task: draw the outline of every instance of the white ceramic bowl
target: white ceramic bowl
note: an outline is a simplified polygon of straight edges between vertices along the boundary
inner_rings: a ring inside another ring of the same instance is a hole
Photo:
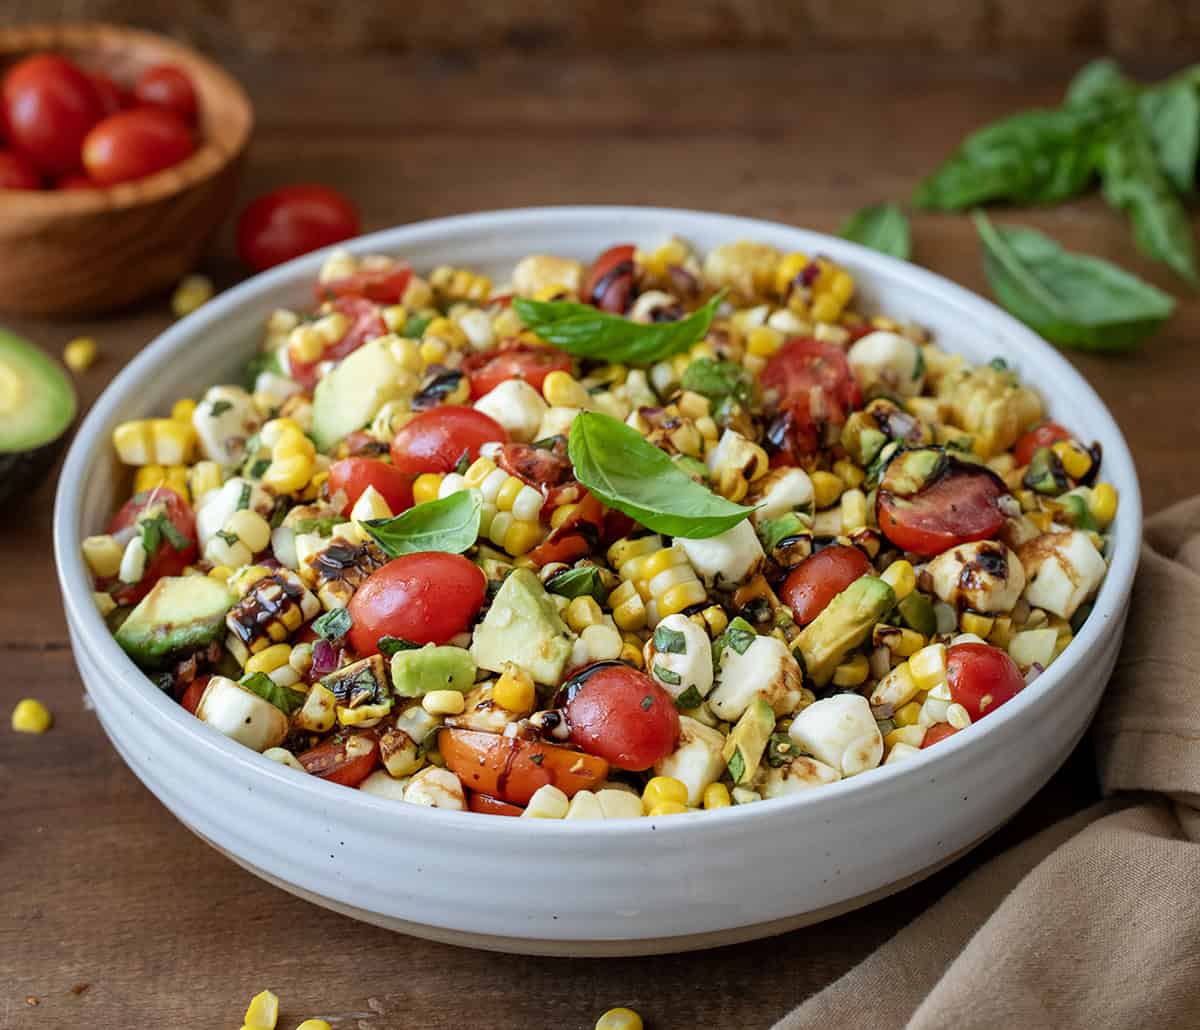
[[[650,208],[582,207],[516,210],[436,220],[374,234],[352,243],[352,251],[401,254],[420,268],[459,263],[504,276],[519,257],[549,251],[588,260],[617,240],[650,245],[678,232],[704,250],[742,237],[833,258],[852,270],[867,307],[928,326],[942,345],[980,362],[1001,354],[1044,394],[1053,415],[1104,449],[1104,475],[1121,491],[1113,564],[1084,629],[1047,673],[996,713],[918,757],[797,796],[715,812],[636,821],[568,823],[494,818],[422,808],[366,795],[296,773],[228,740],[161,694],[118,648],[94,607],[78,541],[101,528],[128,487],[110,455],[110,431],[118,421],[165,411],[173,400],[235,375],[258,343],[265,317],[274,307],[305,304],[323,257],[311,254],[223,294],[163,334],[115,379],[84,421],[63,468],[55,512],[55,553],[76,660],[103,727],[130,768],[184,824],[245,867],[287,890],[361,919],[425,937],[508,951],[556,954],[654,953],[736,942],[815,921],[899,888],[962,853],[1011,817],[1045,783],[1074,747],[1094,713],[1117,654],[1137,558],[1141,519],[1138,485],[1128,449],[1112,417],[1090,387],[1056,351],[998,308],[934,274],[836,238],[743,217]]]

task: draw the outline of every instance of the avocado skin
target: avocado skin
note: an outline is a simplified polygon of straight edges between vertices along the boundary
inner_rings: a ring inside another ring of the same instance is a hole
[[[836,596],[817,617],[797,637],[794,650],[798,652],[808,677],[818,686],[826,685],[846,654],[863,641],[873,628],[896,604],[895,592],[888,583],[877,577],[867,575],[861,577]]]
[[[14,499],[29,498],[48,476],[64,450],[69,437],[71,427],[67,426],[61,435],[49,442],[32,449],[19,452],[0,453],[0,504]]]

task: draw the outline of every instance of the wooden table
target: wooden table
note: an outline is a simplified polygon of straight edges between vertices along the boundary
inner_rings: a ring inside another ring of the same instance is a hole
[[[766,1027],[795,1003],[845,971],[1005,842],[1090,801],[1096,792],[1086,744],[1019,818],[979,851],[924,883],[860,912],[776,939],[693,955],[597,961],[530,959],[472,952],[395,936],[310,906],[254,879],[186,832],[122,765],[87,708],[67,642],[50,550],[51,488],[0,515],[0,641],[5,667],[0,785],[0,1027],[237,1027],[248,997],[268,985],[283,997],[283,1028],[320,1013],[340,1028],[587,1028],[610,1005],[632,1004],[654,1028]],[[465,210],[564,202],[637,202],[724,210],[830,230],[862,203],[902,197],[967,130],[1008,110],[1055,101],[1073,67],[1013,58],[918,58],[885,54],[820,58],[720,53],[694,58],[550,58],[229,59],[257,102],[260,124],[243,185],[247,195],[285,181],[328,180],[359,200],[369,228]],[[1195,440],[1200,436],[1200,304],[1188,297],[1167,329],[1132,357],[1071,356],[1119,418],[1139,466],[1150,512],[1200,489]],[[80,331],[97,336],[104,358],[79,383],[88,403],[125,361],[169,323],[166,301],[160,300],[110,320],[54,325],[9,321],[54,352]],[[1050,211],[1012,215],[1051,232],[1069,247],[1104,254],[1173,291],[1179,284],[1134,255],[1126,223],[1092,199]],[[917,217],[915,260],[976,289],[985,290],[974,233],[965,217]],[[55,729],[41,738],[8,733],[8,710],[27,693],[44,699],[56,713]],[[227,238],[217,246],[208,270],[225,284],[237,275]]]

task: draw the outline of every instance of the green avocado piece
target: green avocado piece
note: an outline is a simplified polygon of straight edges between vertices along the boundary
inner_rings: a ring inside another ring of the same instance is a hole
[[[722,755],[735,785],[751,782],[756,774],[764,751],[776,725],[775,714],[770,704],[760,697],[752,701],[732,729],[723,748]]]
[[[917,493],[939,475],[946,468],[947,460],[943,451],[937,448],[921,448],[903,451],[894,457],[887,466],[879,487],[897,496],[911,496]]]
[[[808,677],[818,686],[825,686],[847,653],[862,643],[872,630],[875,623],[881,621],[896,604],[895,594],[888,582],[873,576],[862,576],[833,598],[823,611],[798,635],[794,651],[798,651]]]
[[[392,354],[385,340],[375,339],[364,344],[336,365],[318,384],[314,392],[312,434],[318,450],[326,451],[349,433],[362,429],[370,422],[386,402],[399,399],[412,392],[411,378]]]
[[[203,647],[220,637],[224,630],[226,614],[235,603],[236,597],[225,584],[204,575],[161,578],[123,622],[115,635],[117,642],[136,663],[144,668],[160,668],[172,659]]]
[[[504,581],[483,621],[475,630],[470,652],[479,667],[498,673],[502,672],[506,662],[512,662],[527,672],[539,684],[557,686],[572,650],[574,635],[562,619],[555,604],[534,573],[525,568],[516,568]]]
[[[419,649],[398,651],[391,659],[391,672],[393,688],[397,695],[405,697],[421,697],[434,690],[454,690],[464,693],[473,687],[477,667],[470,653],[465,649],[453,646],[428,644]]]
[[[927,637],[931,636],[936,632],[937,626],[936,615],[931,601],[924,594],[914,591],[897,603],[897,610],[901,620],[905,625]]]

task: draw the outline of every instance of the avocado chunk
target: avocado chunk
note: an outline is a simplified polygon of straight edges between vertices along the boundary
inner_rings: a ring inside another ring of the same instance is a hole
[[[71,382],[61,367],[30,342],[0,328],[0,500],[29,494],[45,478],[60,454],[77,410],[76,394]]]
[[[557,685],[572,651],[574,635],[563,621],[553,601],[536,576],[529,569],[517,568],[505,579],[483,621],[475,630],[470,652],[479,667],[498,673],[502,672],[506,662],[512,662],[527,672],[538,683],[552,686]]]
[[[888,463],[879,487],[897,496],[911,496],[916,494],[940,475],[946,468],[947,460],[943,451],[937,448],[922,448],[900,452]]]
[[[173,658],[192,652],[220,638],[225,628],[225,615],[235,603],[236,597],[225,584],[204,575],[161,578],[124,621],[115,634],[116,641],[136,663],[144,668],[160,668]]]
[[[897,603],[897,611],[903,624],[927,637],[932,636],[937,630],[937,621],[932,602],[924,594],[914,591]]]
[[[728,736],[722,754],[732,779],[735,785],[750,783],[756,775],[766,746],[775,728],[776,721],[773,707],[762,698],[756,698],[746,709]]]
[[[415,385],[413,379],[392,354],[385,339],[379,338],[366,343],[346,357],[319,382],[314,393],[312,435],[319,450],[326,451],[349,433],[362,429],[371,421],[386,402],[412,395]]]
[[[454,690],[464,693],[474,685],[476,670],[475,661],[467,650],[454,646],[428,644],[420,649],[399,651],[391,658],[391,672],[393,687],[396,694],[403,697],[421,697],[434,690]]]
[[[798,652],[808,676],[819,686],[824,686],[830,681],[837,666],[848,652],[862,643],[871,632],[875,623],[882,620],[896,604],[895,594],[888,582],[873,576],[862,576],[833,598],[823,611],[798,635],[794,650]]]

